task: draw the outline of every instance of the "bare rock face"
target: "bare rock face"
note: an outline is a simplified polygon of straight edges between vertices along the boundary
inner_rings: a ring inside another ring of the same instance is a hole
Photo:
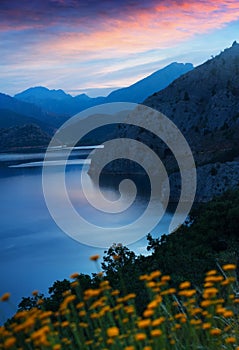
[[[197,189],[195,198],[195,202],[206,202],[211,200],[215,196],[221,195],[225,191],[230,189],[234,189],[239,187],[239,162],[237,161],[230,162],[209,164],[197,167]],[[177,202],[179,198],[180,194],[181,186],[180,181],[180,177],[179,173],[174,173],[170,175],[171,197],[171,201]]]

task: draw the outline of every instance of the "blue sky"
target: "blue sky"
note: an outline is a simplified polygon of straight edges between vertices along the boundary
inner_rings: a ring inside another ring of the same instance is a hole
[[[70,93],[75,94],[86,92],[92,96],[104,94],[116,88],[129,85],[174,61],[183,62],[190,62],[197,65],[230,46],[234,40],[239,40],[239,2],[234,0],[216,1],[151,0],[146,2],[142,0],[103,1],[61,0],[33,0],[11,1],[1,0],[0,17],[0,64],[1,70],[0,91],[12,95],[29,87],[42,85],[52,89],[62,89]]]

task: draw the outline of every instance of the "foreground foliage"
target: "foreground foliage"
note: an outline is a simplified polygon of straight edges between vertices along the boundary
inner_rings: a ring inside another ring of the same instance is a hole
[[[58,311],[45,311],[41,306],[41,298],[38,302],[38,306],[29,310],[18,311],[11,322],[0,328],[0,349],[35,349],[50,350],[99,349],[126,350],[191,349],[214,349],[239,350],[239,326],[238,321],[239,301],[237,290],[234,264],[226,264],[220,271],[212,270],[206,273],[202,289],[194,289],[189,281],[180,283],[177,289],[171,286],[171,278],[167,275],[162,275],[159,270],[140,276],[140,280],[145,283],[149,300],[141,316],[137,311],[135,305],[135,294],[131,293],[124,295],[118,290],[112,290],[109,281],[103,279],[102,273],[97,276],[100,280],[98,288],[91,288],[84,291],[83,296],[77,273],[72,275],[71,289],[63,293],[63,298]],[[9,294],[1,296],[1,302],[8,302]],[[97,260],[98,256],[94,256],[92,260]]]

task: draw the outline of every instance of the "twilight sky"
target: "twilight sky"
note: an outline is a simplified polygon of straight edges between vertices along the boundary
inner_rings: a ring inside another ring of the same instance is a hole
[[[94,0],[0,0],[0,66],[1,72],[0,91],[12,95],[29,87],[42,85],[52,89],[60,88],[75,95],[85,91],[91,96],[103,94],[118,87],[127,86],[174,61],[183,62],[191,62],[196,65],[201,63],[230,45],[235,40],[239,41],[239,0],[214,1],[194,0]]]

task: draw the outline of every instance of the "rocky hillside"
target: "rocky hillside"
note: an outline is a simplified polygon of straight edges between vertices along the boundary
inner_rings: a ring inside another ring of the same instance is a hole
[[[216,57],[208,61],[176,80],[167,88],[151,96],[143,103],[163,113],[173,121],[184,135],[193,151],[197,165],[218,161],[226,161],[233,160],[235,156],[239,155],[239,49],[239,45],[235,42],[232,47],[226,50]]]
[[[196,163],[198,180],[197,201],[206,201],[230,187],[236,187],[239,183],[239,76],[239,45],[235,41],[232,46],[213,58],[177,79],[165,89],[154,94],[145,100],[144,104],[161,112],[174,122],[185,137],[191,147]],[[170,176],[173,200],[177,200],[180,187],[180,178],[174,156],[165,145],[156,138],[145,131],[130,127],[122,127],[118,136],[134,138],[147,144],[157,152],[165,165]],[[112,163],[104,171],[127,173],[136,170],[128,163],[123,164],[122,161]],[[94,172],[94,163],[91,168],[91,172]]]
[[[23,148],[21,149],[32,147],[45,147],[49,144],[51,137],[38,126],[33,124],[26,124],[26,125],[7,128],[0,128],[0,151],[14,151],[18,149]]]

